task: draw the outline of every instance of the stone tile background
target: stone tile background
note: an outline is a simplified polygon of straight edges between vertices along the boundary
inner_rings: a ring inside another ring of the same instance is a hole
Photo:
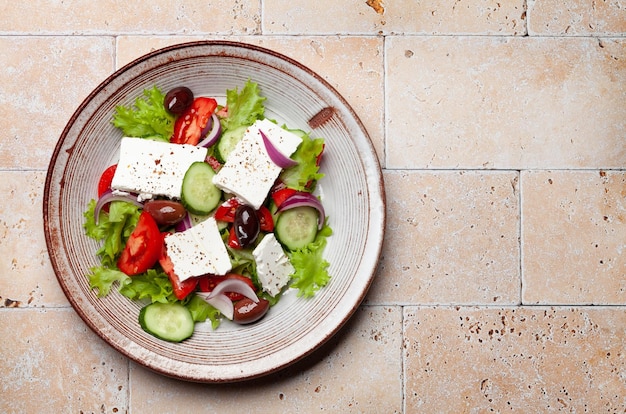
[[[224,411],[275,412],[467,412],[626,412],[626,395],[626,5],[616,0],[510,0],[378,1],[229,0],[217,3],[157,0],[150,2],[53,2],[39,0],[28,2],[9,2],[0,7],[0,101],[4,116],[0,117],[0,301],[0,413],[56,412],[119,413]],[[191,40],[225,38],[253,43],[279,51],[311,67],[347,98],[366,125],[381,163],[387,192],[387,232],[381,260],[371,291],[347,327],[307,359],[271,377],[250,383],[216,386],[183,383],[154,374],[120,356],[83,324],[61,292],[49,262],[43,235],[41,205],[46,169],[58,136],[79,102],[114,69],[155,48]]]

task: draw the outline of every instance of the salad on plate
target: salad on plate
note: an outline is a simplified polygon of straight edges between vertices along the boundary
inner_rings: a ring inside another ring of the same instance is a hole
[[[188,87],[180,86],[165,92],[155,86],[148,90],[131,105],[116,107],[112,122],[122,133],[119,161],[103,171],[98,184],[97,197],[91,200],[84,214],[86,235],[100,243],[97,255],[101,263],[89,270],[89,285],[101,298],[115,291],[141,304],[138,322],[145,331],[165,341],[180,342],[192,336],[197,323],[209,321],[216,330],[224,318],[243,325],[259,321],[287,290],[295,290],[299,296],[311,297],[329,282],[328,263],[322,255],[331,232],[321,199],[314,192],[323,174],[319,172],[325,141],[265,117],[265,102],[256,83],[248,80],[243,87],[227,90],[223,106],[212,97],[196,96]]]

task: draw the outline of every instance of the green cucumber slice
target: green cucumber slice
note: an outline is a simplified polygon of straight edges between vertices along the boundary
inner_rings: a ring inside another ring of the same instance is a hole
[[[181,201],[187,210],[193,214],[200,215],[206,215],[216,208],[220,202],[222,193],[221,190],[214,185],[212,180],[215,173],[209,164],[199,161],[191,164],[184,177],[182,182]]]
[[[221,136],[217,144],[215,155],[218,160],[222,163],[225,163],[229,155],[236,146],[242,138],[249,126],[242,126],[240,127],[225,131]]]
[[[277,238],[284,246],[290,250],[297,250],[302,248],[314,241],[318,231],[318,212],[314,207],[302,206],[283,211],[279,214],[274,231]]]
[[[139,314],[139,323],[144,330],[154,336],[161,339],[172,342],[180,342],[188,338],[193,334],[195,325],[191,313],[186,307],[179,303],[163,303],[155,302],[142,308]]]

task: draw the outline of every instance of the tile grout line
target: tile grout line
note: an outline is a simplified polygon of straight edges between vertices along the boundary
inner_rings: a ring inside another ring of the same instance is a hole
[[[522,175],[522,170],[518,170],[517,194],[518,200],[518,213],[519,217],[517,225],[518,225],[518,237],[519,259],[519,298],[518,296],[519,306],[523,306],[524,286],[524,245],[523,241],[524,237],[523,232],[523,214]]]
[[[406,343],[405,320],[405,306],[400,305],[400,326],[401,330],[400,345],[400,359],[399,357],[400,365],[401,391],[402,399],[401,397],[401,402],[402,412],[405,413],[406,411],[407,377],[405,369],[406,365]]]

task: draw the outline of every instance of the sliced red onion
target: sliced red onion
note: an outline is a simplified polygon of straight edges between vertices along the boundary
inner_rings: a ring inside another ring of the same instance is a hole
[[[226,292],[239,293],[250,299],[256,303],[260,300],[250,286],[241,280],[233,279],[226,279],[218,284],[214,290],[210,293],[202,292],[196,292],[197,295],[220,311],[224,316],[230,320],[233,320],[234,310],[234,306],[232,301],[225,294]]]
[[[292,158],[287,157],[277,149],[271,141],[266,135],[263,131],[259,130],[268,154],[273,163],[280,167],[284,169],[292,167],[298,164],[298,162],[291,159]]]
[[[259,300],[256,294],[252,288],[248,284],[241,280],[235,279],[225,279],[216,286],[210,294],[209,298],[215,295],[219,295],[228,292],[241,294],[246,297],[254,301],[254,302],[258,302]]]
[[[222,131],[221,124],[216,114],[213,113],[207,125],[203,131],[201,136],[206,136],[196,145],[203,147],[209,147],[215,144],[220,136]]]
[[[187,212],[181,221],[176,224],[175,227],[175,231],[178,232],[182,232],[192,227],[193,225],[192,219],[189,213]]]
[[[224,316],[230,320],[232,320],[234,315],[234,307],[233,303],[225,294],[221,294],[213,296],[212,297],[212,293],[200,292],[195,293],[208,303],[220,311]]]
[[[203,137],[212,129],[213,123],[213,118],[211,117],[209,117],[206,124],[202,130],[200,136]]]
[[[318,229],[321,230],[325,222],[325,213],[323,205],[317,197],[310,193],[298,191],[284,201],[280,206],[277,211],[277,213],[286,210],[298,207],[312,207],[318,210],[319,214],[318,221]]]
[[[94,215],[95,223],[98,224],[99,218],[100,213],[103,207],[109,203],[115,201],[122,201],[131,203],[141,208],[143,204],[137,200],[137,196],[130,194],[118,194],[114,193],[110,188],[99,197],[94,210]]]

